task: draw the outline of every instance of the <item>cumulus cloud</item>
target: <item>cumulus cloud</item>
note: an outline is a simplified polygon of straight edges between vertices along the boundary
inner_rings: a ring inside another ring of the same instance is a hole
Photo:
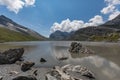
[[[101,10],[101,13],[106,14],[113,12],[115,8],[115,6],[111,5],[110,5],[106,7]]]
[[[68,19],[64,20],[60,23],[55,22],[51,28],[51,33],[52,33],[58,30],[64,32],[68,32],[75,31],[81,28],[83,28],[89,26],[96,26],[102,24],[104,22],[101,16],[97,15],[96,16],[92,18],[86,23],[84,21],[80,20],[75,20],[71,21]]]
[[[90,26],[96,26],[104,23],[102,16],[98,15],[95,16],[89,20],[89,22],[84,24],[85,27]]]
[[[66,32],[70,32],[76,30],[77,30],[82,26],[83,27],[84,26],[84,22],[79,20],[75,20],[71,21],[68,19],[66,20],[64,20],[60,23],[55,22],[51,28],[51,32],[54,32],[58,30],[61,31]]]
[[[25,0],[26,4],[25,2],[26,6],[34,5],[35,4],[35,0]]]
[[[102,14],[109,14],[109,16],[108,20],[111,20],[120,14],[120,12],[118,8],[118,7],[120,4],[120,0],[105,0],[106,4],[106,8],[105,6],[101,11]]]
[[[110,13],[108,20],[112,20],[113,19],[120,14],[120,11],[119,10],[115,10],[111,15]]]
[[[30,6],[34,5],[35,1],[36,0],[0,0],[0,5],[8,7],[6,8],[9,9],[11,11],[15,12],[17,14],[21,8],[22,9],[24,7],[26,6],[24,5]]]

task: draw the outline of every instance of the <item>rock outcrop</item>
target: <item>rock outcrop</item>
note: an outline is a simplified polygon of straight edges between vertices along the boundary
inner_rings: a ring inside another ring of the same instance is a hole
[[[24,62],[23,64],[22,62],[21,69],[23,72],[24,72],[30,69],[32,69],[30,68],[36,64],[33,62]]]
[[[95,79],[95,77],[93,73],[85,67],[84,67],[80,65],[75,66],[73,65],[67,64],[69,65],[66,65],[62,67],[57,66],[52,70],[48,73],[46,75],[46,80],[90,80],[93,79],[91,80]]]
[[[20,59],[22,56],[24,52],[24,49],[23,48],[20,48],[16,49],[10,49],[2,53],[0,53],[0,64],[10,64],[14,63],[19,60],[20,60]]]
[[[78,53],[89,54],[93,54],[94,52],[94,51],[84,46],[80,43],[74,42],[72,42],[70,46],[69,51],[71,53],[76,53],[80,54]]]

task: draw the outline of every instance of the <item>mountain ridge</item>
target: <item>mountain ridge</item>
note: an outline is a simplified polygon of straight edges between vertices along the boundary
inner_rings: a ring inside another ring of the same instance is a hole
[[[26,36],[33,37],[28,39],[25,40],[29,40],[27,41],[32,40],[32,39],[33,38],[33,40],[42,40],[46,40],[46,38],[38,33],[34,31],[19,24],[15,22],[11,19],[10,19],[7,17],[3,15],[1,15],[0,18],[0,29],[6,28],[5,29],[7,32],[9,29],[9,32],[13,31],[13,34],[15,32],[22,35],[21,38],[22,36]],[[4,36],[3,34],[2,36]],[[23,39],[22,41],[24,41]],[[1,34],[2,34],[2,33],[1,32]],[[6,34],[6,36],[7,36],[7,35]]]

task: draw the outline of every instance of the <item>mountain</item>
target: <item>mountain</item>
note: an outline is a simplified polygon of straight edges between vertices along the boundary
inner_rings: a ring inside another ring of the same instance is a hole
[[[74,34],[69,37],[69,40],[75,40],[86,41],[90,41],[88,40],[93,41],[102,41],[102,40],[106,41],[106,38],[108,42],[109,41],[111,40],[110,37],[110,33],[112,35],[116,33],[118,36],[117,32],[118,34],[120,31],[120,30],[112,28],[105,27],[95,26],[88,26],[90,27],[83,28],[76,31],[75,32]],[[109,39],[107,39],[108,37]]]
[[[30,41],[34,40],[32,41],[39,40],[45,40],[46,38],[34,31],[19,24],[10,19],[3,15],[1,15],[0,18],[0,41]]]
[[[69,33],[70,34],[66,34],[68,35],[64,38],[63,34],[66,32],[62,32],[60,33],[60,37],[59,39],[59,35],[55,35],[56,33],[52,33],[52,36],[54,34],[54,38],[52,37],[50,35],[50,39],[52,39],[56,38],[54,39],[61,40],[61,36],[62,38],[62,40],[71,40],[84,41],[116,41],[120,39],[120,15],[117,16],[117,17],[112,20],[109,21],[101,25],[97,26],[91,26],[83,28],[80,29],[71,34]]]
[[[120,13],[118,16],[111,20],[100,26],[105,26],[111,28],[120,29]]]
[[[63,32],[58,30],[56,31],[50,35],[50,40],[68,40],[68,38],[75,32],[69,32],[71,33],[67,32]]]

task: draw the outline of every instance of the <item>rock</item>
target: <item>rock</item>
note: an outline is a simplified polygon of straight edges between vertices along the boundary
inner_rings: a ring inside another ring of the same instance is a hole
[[[46,74],[46,80],[61,80],[54,77],[49,74]]]
[[[67,57],[62,57],[60,58],[57,59],[61,61],[63,60],[67,60],[69,58]]]
[[[76,65],[76,66],[68,64],[69,65],[62,66],[64,67],[55,66],[55,68],[50,71],[50,72],[46,74],[46,80],[90,80],[93,79],[91,80],[95,79],[95,77],[93,73],[85,67],[84,67],[80,65]]]
[[[92,50],[84,46],[80,43],[74,42],[72,42],[70,46],[69,51],[71,53],[76,53],[80,54],[78,53],[87,54],[92,54],[96,53]]]
[[[3,76],[0,76],[0,80],[3,80]]]
[[[82,47],[82,44],[81,43],[73,42],[72,42],[69,49],[69,52],[74,53],[79,53],[79,51]]]
[[[36,77],[38,75],[37,71],[39,70],[35,70],[33,73]]]
[[[42,59],[41,57],[40,62],[44,63],[47,62],[43,57]]]
[[[36,77],[35,77],[31,75],[27,76],[19,76],[11,80],[37,80]]]
[[[10,71],[9,74],[12,75],[16,75],[20,72],[14,71]]]
[[[10,64],[14,63],[19,60],[20,60],[20,59],[22,56],[24,52],[24,49],[23,48],[20,48],[16,49],[10,49],[2,53],[0,53],[0,64]]]
[[[91,79],[95,79],[95,77],[93,73],[94,72],[92,72],[85,67],[84,67],[80,65],[75,65],[77,66],[72,65],[68,64],[70,65],[66,65],[62,67],[62,69],[65,73],[73,75],[77,77],[78,75],[85,76],[87,78]],[[75,74],[77,75],[74,75]]]
[[[24,72],[30,69],[32,69],[30,68],[36,64],[33,62],[24,62],[23,64],[22,62],[21,69],[23,72]]]

